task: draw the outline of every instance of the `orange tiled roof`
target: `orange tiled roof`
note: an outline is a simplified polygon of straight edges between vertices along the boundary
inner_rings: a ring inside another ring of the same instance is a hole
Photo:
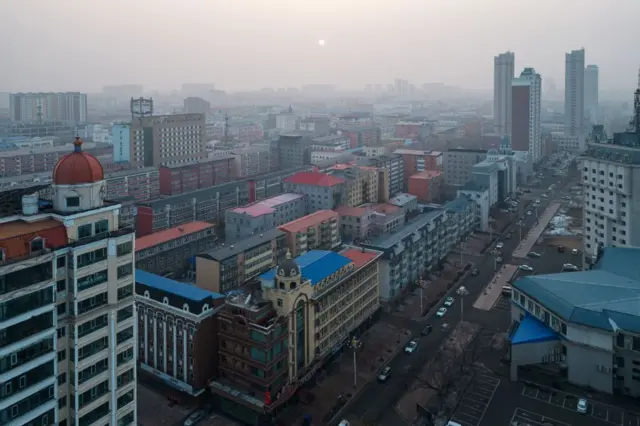
[[[362,207],[339,206],[339,207],[334,210],[340,215],[343,216],[350,216],[359,217],[365,214],[367,210],[366,208]]]
[[[381,203],[383,204],[378,204],[372,207],[374,211],[378,212],[379,213],[383,213],[387,214],[396,212],[401,209],[397,206],[391,204],[385,203]]]
[[[360,249],[351,248],[341,252],[340,254],[350,259],[354,263],[356,268],[360,268],[377,257],[379,253],[374,252],[370,251],[366,251],[364,252]]]
[[[279,227],[280,230],[287,232],[298,232],[305,229],[309,228],[309,227],[322,222],[338,216],[338,214],[332,210],[321,210],[293,221],[287,223]]]
[[[138,238],[137,237],[135,246],[136,252],[166,242],[210,228],[215,227],[212,224],[201,221],[196,221],[158,232]]]
[[[45,247],[52,249],[62,247],[68,244],[66,229],[62,223],[56,220],[49,219],[32,222],[28,222],[21,220],[0,224],[0,249],[4,249],[4,255],[8,260],[25,256],[30,253],[30,244],[33,239],[39,237],[45,240]]]

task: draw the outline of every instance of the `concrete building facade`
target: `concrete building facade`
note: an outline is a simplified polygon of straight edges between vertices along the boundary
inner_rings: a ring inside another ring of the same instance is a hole
[[[454,148],[444,152],[444,177],[446,185],[453,185],[460,186],[464,185],[472,179],[472,174],[473,166],[485,160],[487,154],[486,150],[469,149],[459,148]]]
[[[335,211],[329,210],[321,210],[280,226],[278,228],[286,234],[287,244],[292,256],[296,257],[305,253],[310,250],[320,249],[321,250],[331,250],[340,246],[342,242],[340,235],[339,215]]]
[[[585,90],[584,86],[585,66],[585,53],[584,49],[572,51],[566,54],[565,65],[565,87],[564,108],[565,128],[564,126],[565,137],[578,140],[583,151],[584,143],[582,140],[585,136],[584,115],[584,96]]]
[[[511,102],[511,97],[512,93],[511,86],[512,81],[515,76],[515,56],[513,52],[506,52],[494,57],[494,89],[493,112],[495,133],[502,137],[507,136],[511,137],[511,113],[512,109]]]
[[[528,151],[534,163],[539,162],[542,158],[543,154],[540,122],[541,118],[541,94],[542,80],[539,74],[537,74],[533,68],[525,68],[520,75],[520,77],[512,80],[512,109],[511,114],[512,126],[510,138],[513,150],[518,151]]]

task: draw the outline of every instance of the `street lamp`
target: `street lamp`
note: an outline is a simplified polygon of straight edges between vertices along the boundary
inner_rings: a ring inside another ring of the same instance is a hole
[[[356,353],[358,349],[362,346],[362,341],[355,336],[354,336],[347,342],[347,346],[353,350],[353,384],[354,390],[357,386],[357,368]]]
[[[493,254],[494,264],[494,271],[498,270],[497,269],[497,259],[499,251],[497,249],[493,249],[491,252],[492,256]]]
[[[463,322],[464,308],[464,297],[468,295],[469,293],[466,287],[462,286],[458,288],[456,292],[457,294],[460,298],[461,304],[460,302],[461,310],[461,318],[460,322],[462,323]]]
[[[418,284],[420,295],[419,294],[420,300],[420,313],[421,317],[424,313],[423,304],[423,292],[426,281],[421,278],[420,279],[418,282]]]

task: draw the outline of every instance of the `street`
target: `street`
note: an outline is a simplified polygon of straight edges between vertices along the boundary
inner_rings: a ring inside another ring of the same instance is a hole
[[[410,423],[401,416],[396,407],[412,380],[404,372],[419,369],[433,358],[435,353],[461,319],[461,310],[458,305],[463,302],[457,297],[455,304],[447,313],[444,318],[436,318],[407,320],[407,328],[411,330],[415,336],[420,336],[420,331],[427,323],[433,325],[433,333],[420,339],[418,350],[409,355],[402,352],[388,362],[392,369],[391,378],[384,384],[374,382],[369,384],[354,400],[340,417],[334,420],[336,425],[342,418],[356,422],[370,422],[375,424],[394,426]],[[475,309],[471,306],[494,276],[494,260],[488,249],[486,253],[475,266],[480,271],[477,276],[469,276],[460,284],[466,287],[468,294],[464,299],[464,320],[481,326],[485,334],[494,334],[506,331],[510,324],[509,309],[499,301],[495,308],[488,310]],[[516,224],[521,214],[525,217],[521,222],[523,239],[537,221],[536,214],[524,215],[528,201],[523,197],[516,217],[506,232],[512,232],[512,239],[497,239],[505,244],[502,250],[503,263],[508,264],[512,262],[512,254],[519,244],[519,233]],[[534,190],[526,195],[529,200],[537,199],[552,183],[557,183],[559,187],[547,198],[540,198],[539,213],[543,212],[554,199],[560,197],[564,188],[569,188],[574,181],[567,179],[561,183],[562,179],[549,177],[538,185],[539,190]],[[443,332],[440,325],[445,322],[451,326]],[[495,354],[490,354],[492,362],[495,362]],[[478,412],[479,406],[474,410],[472,406],[469,411]],[[516,264],[525,263],[520,259]]]

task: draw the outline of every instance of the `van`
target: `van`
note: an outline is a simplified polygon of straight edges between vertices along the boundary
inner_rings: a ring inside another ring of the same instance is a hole
[[[503,285],[505,286],[502,286],[502,295],[507,296],[511,296],[512,292],[512,287],[507,285]]]
[[[453,421],[449,421],[446,426],[462,426],[461,424]]]

